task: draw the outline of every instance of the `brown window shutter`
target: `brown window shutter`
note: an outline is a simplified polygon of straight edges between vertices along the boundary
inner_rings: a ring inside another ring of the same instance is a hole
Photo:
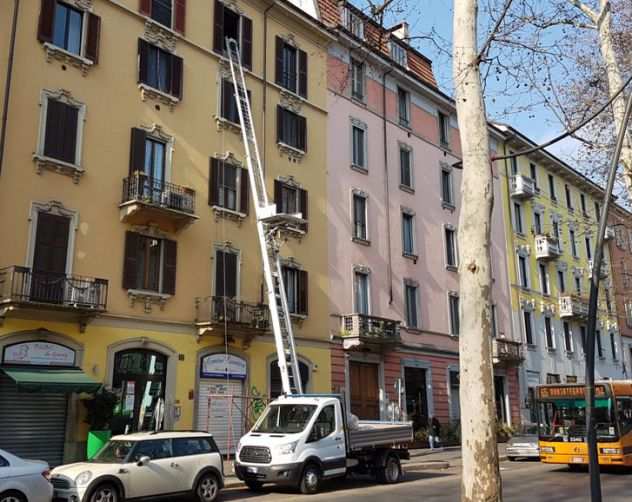
[[[283,48],[284,42],[281,38],[277,36],[275,43],[275,82],[281,86],[282,81],[283,63]]]
[[[139,3],[139,12],[144,15],[148,16],[152,16],[151,15],[152,0],[140,0]]]
[[[296,121],[297,129],[298,142],[297,146],[300,150],[307,151],[306,144],[306,137],[307,133],[306,128],[306,118],[301,116],[297,116],[297,123]]]
[[[215,296],[221,297],[225,295],[225,288],[224,284],[225,272],[225,259],[226,253],[222,252],[224,251],[217,250],[215,254],[215,282],[214,286]]]
[[[123,289],[134,289],[138,287],[137,280],[138,252],[140,244],[141,235],[127,230],[125,238],[124,263],[123,272]]]
[[[53,158],[60,159],[63,151],[63,136],[65,113],[64,109],[65,105],[55,99],[49,98],[47,101],[47,108],[44,144],[44,155]]]
[[[298,50],[298,93],[301,97],[307,98],[308,76],[308,72],[307,63],[308,61],[306,52],[302,50]]]
[[[86,58],[90,60],[95,64],[98,64],[100,40],[101,21],[100,17],[88,12],[87,34],[85,54]]]
[[[231,108],[231,102],[234,98],[233,99],[234,90],[234,85],[229,81],[223,78],[221,88],[220,116],[227,119],[228,112]]]
[[[283,120],[284,109],[279,105],[277,105],[277,143],[282,142],[284,137]]]
[[[224,296],[228,297],[233,298],[237,296],[237,277],[238,255],[230,252],[224,253],[225,263],[224,271],[225,275],[225,289]]]
[[[131,128],[130,156],[129,171],[130,176],[137,172],[144,172],[145,166],[145,146],[147,134],[145,130],[137,128]]]
[[[280,213],[282,209],[282,190],[283,184],[282,182],[278,180],[274,180],[274,200],[276,205],[276,209],[277,213]]]
[[[302,214],[302,217],[304,220],[308,220],[308,195],[307,190],[299,189],[299,205],[300,203],[299,209]],[[302,228],[305,232],[309,228],[307,223],[302,225]]]
[[[38,28],[38,40],[42,42],[52,42],[53,37],[55,10],[56,0],[42,0]]]
[[[147,68],[148,62],[148,53],[149,45],[144,39],[139,39],[138,44],[138,62],[139,70],[138,83],[147,83],[148,79],[148,72]]]
[[[214,158],[210,158],[209,193],[209,205],[213,206],[215,205],[219,205],[219,179],[221,164],[221,160]]]
[[[240,169],[240,184],[241,182],[240,191],[240,212],[248,215],[249,207],[249,184],[248,171],[245,169]]]
[[[213,50],[219,53],[223,53],[225,48],[224,33],[224,7],[223,3],[218,0],[215,0],[214,15],[214,23],[213,46]]]
[[[179,33],[183,35],[185,34],[186,14],[186,0],[174,0],[174,30]]]
[[[297,309],[299,314],[306,315],[308,314],[308,275],[307,271],[301,270],[298,273],[298,302]]]
[[[164,254],[162,286],[162,293],[172,295],[174,295],[176,290],[176,276],[177,254],[177,242],[172,240],[163,240],[164,248]]]
[[[76,161],[77,133],[78,121],[78,108],[67,105],[63,105],[64,113],[63,126],[62,130],[63,140],[62,152],[61,159],[69,163],[74,164]]]
[[[171,94],[181,100],[183,93],[183,58],[173,55],[172,54],[171,61]]]
[[[248,18],[241,16],[242,28],[242,38],[240,48],[242,60],[242,63],[246,68],[251,69],[252,67],[252,47],[253,29],[252,20]]]

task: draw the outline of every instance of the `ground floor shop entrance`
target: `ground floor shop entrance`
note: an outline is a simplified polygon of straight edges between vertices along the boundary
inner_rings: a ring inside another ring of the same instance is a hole
[[[404,367],[405,398],[407,419],[413,421],[414,428],[418,429],[427,425],[429,416],[428,409],[427,389],[426,380],[426,369],[414,367]]]
[[[361,419],[372,420],[379,420],[380,416],[379,381],[379,365],[374,363],[351,361],[349,363],[350,387],[351,400],[350,398],[351,413]]]

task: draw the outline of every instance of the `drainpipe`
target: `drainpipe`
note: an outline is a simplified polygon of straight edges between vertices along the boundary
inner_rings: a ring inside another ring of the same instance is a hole
[[[382,77],[383,93],[383,117],[383,145],[384,157],[385,187],[386,214],[387,228],[386,227],[388,247],[388,271],[389,293],[389,305],[392,305],[393,301],[393,297],[392,276],[393,276],[392,265],[391,234],[390,209],[390,198],[389,187],[388,164],[387,131],[386,100],[386,78],[393,70],[391,68],[384,72]]]
[[[1,173],[3,164],[6,135],[9,102],[11,86],[16,36],[20,0],[14,0],[14,8],[8,60],[7,65],[7,70],[4,94],[4,98],[0,136],[0,175]]]
[[[267,78],[267,52],[268,12],[277,4],[274,2],[267,7],[264,11],[263,49],[263,100],[262,113],[263,125],[262,129],[263,149],[263,169],[264,175],[266,170],[266,158],[267,146],[266,141],[267,137],[266,132],[267,131],[266,124],[267,96],[267,89],[268,85]]]

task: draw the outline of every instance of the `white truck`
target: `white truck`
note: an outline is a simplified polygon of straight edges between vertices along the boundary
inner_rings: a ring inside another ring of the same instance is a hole
[[[401,459],[410,459],[406,444],[413,440],[412,424],[408,422],[355,421],[349,426],[343,398],[336,395],[289,395],[277,399],[270,404],[251,430],[240,439],[234,466],[236,475],[252,490],[257,490],[265,483],[299,487],[302,493],[309,494],[318,492],[323,480],[343,476],[350,472],[374,475],[381,483],[397,483],[402,477]]]

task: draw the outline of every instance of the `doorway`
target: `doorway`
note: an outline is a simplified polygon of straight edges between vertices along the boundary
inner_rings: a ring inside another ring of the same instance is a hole
[[[379,365],[374,363],[370,363],[350,361],[349,366],[351,400],[350,398],[351,413],[355,415],[360,419],[371,420],[379,420],[380,416],[379,387]]]
[[[507,411],[506,406],[505,398],[506,394],[505,389],[505,378],[502,376],[498,376],[494,375],[494,383],[495,399],[497,418],[499,422],[505,424],[509,424]]]
[[[428,406],[426,378],[426,369],[414,367],[405,367],[404,372],[406,403],[406,411],[408,419],[412,421],[414,430],[427,426],[429,414]]]

